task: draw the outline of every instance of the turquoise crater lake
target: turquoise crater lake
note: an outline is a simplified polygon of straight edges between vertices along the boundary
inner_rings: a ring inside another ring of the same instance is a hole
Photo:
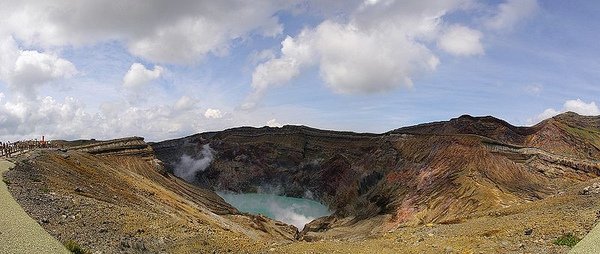
[[[331,214],[328,207],[316,201],[308,199],[288,197],[271,194],[253,193],[230,193],[218,192],[218,194],[227,202],[239,210],[243,212],[254,214],[260,214],[279,221],[296,226],[299,230],[303,229],[304,225],[317,218]]]

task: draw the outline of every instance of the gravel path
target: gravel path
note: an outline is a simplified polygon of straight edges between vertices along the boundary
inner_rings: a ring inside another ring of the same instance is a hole
[[[71,253],[65,249],[63,245],[51,236],[34,220],[29,216],[13,198],[9,192],[5,181],[0,181],[0,254],[23,253]],[[1,175],[8,170],[15,165],[0,158],[0,179],[4,180]]]

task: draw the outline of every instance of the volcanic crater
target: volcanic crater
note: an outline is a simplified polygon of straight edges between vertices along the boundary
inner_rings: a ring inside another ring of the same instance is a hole
[[[300,126],[251,128],[247,127],[198,134],[178,139],[149,143],[140,138],[100,141],[61,142],[67,148],[54,151],[35,151],[19,157],[16,168],[6,174],[11,192],[28,212],[59,240],[75,239],[91,249],[112,252],[198,252],[214,250],[225,252],[287,252],[347,250],[369,252],[375,249],[392,252],[453,251],[513,252],[566,251],[565,247],[552,245],[552,239],[567,231],[583,236],[595,224],[598,199],[581,193],[581,189],[592,184],[600,174],[600,117],[588,117],[567,112],[530,127],[516,127],[496,118],[463,116],[451,120],[402,128],[380,134],[329,131]],[[267,192],[290,197],[309,197],[328,206],[333,214],[313,220],[300,232],[294,227],[262,216],[240,212],[215,193],[222,191],[241,193]],[[210,149],[210,163],[204,163],[187,182],[173,175],[185,156],[192,160],[201,160],[207,156],[206,149]]]

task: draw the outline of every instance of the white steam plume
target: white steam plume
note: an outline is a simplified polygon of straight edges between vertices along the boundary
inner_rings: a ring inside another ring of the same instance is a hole
[[[294,225],[299,231],[303,230],[304,226],[316,218],[316,217],[305,214],[311,208],[305,205],[297,204],[292,204],[289,206],[282,206],[276,202],[272,201],[269,205],[269,209],[272,214],[273,219],[289,224]]]
[[[181,178],[188,182],[193,182],[197,173],[206,169],[210,165],[214,158],[214,154],[213,151],[207,143],[203,148],[201,152],[202,158],[198,159],[195,159],[188,155],[182,155],[178,164],[175,166],[174,173],[176,176]]]

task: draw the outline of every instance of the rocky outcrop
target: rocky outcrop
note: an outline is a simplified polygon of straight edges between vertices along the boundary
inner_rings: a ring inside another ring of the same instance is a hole
[[[595,175],[600,175],[600,160],[595,160],[580,158],[574,158],[569,156],[553,154],[538,148],[530,147],[517,147],[508,145],[485,143],[487,149],[494,153],[502,154],[515,160],[515,161],[524,163],[534,159],[538,159],[550,163],[559,165]]]
[[[600,194],[600,183],[594,183],[593,185],[587,186],[582,189],[579,193],[581,195],[585,195]]]
[[[105,141],[99,141],[84,145],[76,146],[68,148],[68,150],[86,152],[91,154],[107,156],[134,156],[147,158],[151,160],[154,156],[152,147],[146,143],[142,137],[127,137],[129,138],[124,138]]]
[[[124,138],[102,141],[91,140],[87,141],[62,142],[63,146],[69,147],[63,150],[72,151],[85,152],[91,154],[101,156],[128,156],[142,158],[151,164],[157,172],[166,176],[168,173],[165,169],[163,162],[155,157],[154,151],[150,145],[145,142],[143,137],[129,137]],[[84,143],[81,145],[72,145],[72,144]]]

